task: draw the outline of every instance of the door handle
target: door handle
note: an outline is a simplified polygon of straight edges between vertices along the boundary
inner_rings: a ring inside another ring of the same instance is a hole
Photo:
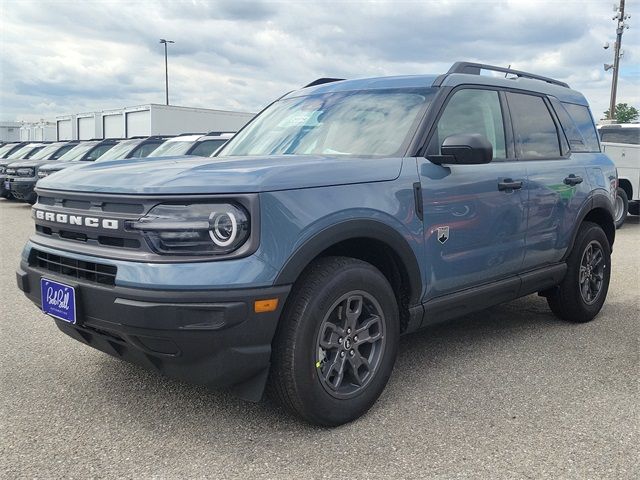
[[[507,191],[507,192],[515,190],[521,189],[523,185],[523,181],[519,180],[515,180],[515,181],[510,178],[506,178],[498,183],[498,189],[501,191]]]
[[[572,186],[577,185],[583,182],[583,178],[580,176],[576,176],[575,174],[571,174],[564,179],[564,184]]]

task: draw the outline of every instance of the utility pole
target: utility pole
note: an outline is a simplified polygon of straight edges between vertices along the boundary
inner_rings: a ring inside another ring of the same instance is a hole
[[[616,14],[613,18],[613,20],[617,20],[616,39],[614,47],[614,61],[613,65],[609,65],[605,64],[605,71],[612,69],[613,71],[611,91],[609,114],[609,120],[615,120],[615,113],[617,89],[621,51],[622,35],[625,28],[630,28],[625,22],[625,20],[630,17],[624,13],[625,7],[625,0],[620,0],[619,7],[615,10]]]
[[[164,44],[165,64],[165,85],[166,101],[166,105],[169,105],[168,82],[168,53],[167,44],[170,43],[176,43],[173,41],[164,39],[160,39],[160,44]]]

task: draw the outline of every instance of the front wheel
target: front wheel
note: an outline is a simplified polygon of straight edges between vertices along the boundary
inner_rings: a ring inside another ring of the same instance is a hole
[[[555,315],[564,320],[579,323],[587,322],[593,319],[599,312],[603,305],[607,295],[611,272],[611,251],[608,239],[600,226],[591,222],[584,222],[580,227],[574,246],[567,260],[567,272],[561,284],[550,291],[547,297],[548,304]]]
[[[345,257],[325,257],[312,264],[295,284],[282,316],[274,344],[270,389],[286,408],[309,422],[325,426],[334,426],[346,423],[364,414],[375,402],[383,390],[392,371],[398,347],[399,329],[398,307],[393,290],[381,272],[367,262]]]

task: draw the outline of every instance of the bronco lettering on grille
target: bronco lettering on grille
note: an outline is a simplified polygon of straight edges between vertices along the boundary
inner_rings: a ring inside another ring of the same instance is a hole
[[[38,219],[61,224],[65,224],[83,226],[94,228],[100,228],[115,230],[119,229],[119,221],[116,219],[110,219],[94,217],[66,214],[62,213],[46,212],[42,210],[35,210],[35,217]]]

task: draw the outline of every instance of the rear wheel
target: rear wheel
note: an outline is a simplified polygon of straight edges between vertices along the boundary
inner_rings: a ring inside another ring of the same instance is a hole
[[[561,284],[547,294],[548,304],[555,315],[564,320],[579,323],[590,321],[598,314],[607,296],[611,270],[610,245],[604,232],[599,225],[589,222],[584,222],[580,227],[573,249],[567,261],[567,272]]]
[[[385,387],[394,365],[399,335],[398,309],[394,293],[386,278],[373,266],[363,261],[342,257],[328,257],[319,260],[309,267],[295,285],[286,306],[275,338],[270,386],[271,391],[286,408],[309,422],[326,426],[336,426],[358,418],[372,406]]]
[[[616,228],[619,228],[623,225],[627,215],[629,206],[628,198],[625,190],[619,187],[617,189],[615,203],[615,216],[614,220]]]

